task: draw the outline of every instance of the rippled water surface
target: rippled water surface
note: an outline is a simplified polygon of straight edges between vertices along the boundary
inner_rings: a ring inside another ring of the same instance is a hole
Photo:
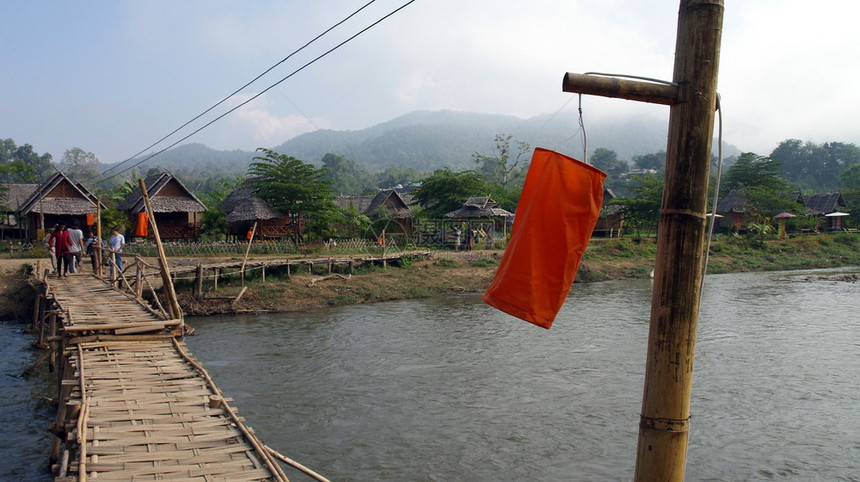
[[[575,286],[552,330],[540,329],[485,306],[476,295],[355,306],[284,315],[244,316],[188,319],[199,335],[186,339],[192,351],[267,444],[334,480],[501,481],[630,480],[633,472],[643,380],[651,281],[618,281]],[[692,403],[693,418],[687,461],[687,480],[860,480],[860,283],[808,280],[828,271],[716,275],[707,277],[699,328]],[[43,416],[33,381],[16,378],[14,347],[4,347],[3,391],[29,407],[31,419]],[[30,449],[23,465],[38,465],[39,455]],[[291,480],[308,480],[291,472]],[[4,467],[0,476],[16,473]]]

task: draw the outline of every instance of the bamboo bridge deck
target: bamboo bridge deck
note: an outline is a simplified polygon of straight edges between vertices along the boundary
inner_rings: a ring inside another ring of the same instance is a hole
[[[86,480],[89,476],[100,480],[288,480],[277,461],[279,455],[264,445],[231,406],[201,365],[190,355],[181,339],[184,329],[183,321],[158,312],[129,294],[114,289],[105,281],[92,275],[77,274],[62,278],[47,276],[41,281],[45,293],[38,300],[38,317],[42,330],[41,341],[51,345],[51,366],[58,369],[59,404],[57,418],[51,429],[57,436],[52,456],[56,481]]]

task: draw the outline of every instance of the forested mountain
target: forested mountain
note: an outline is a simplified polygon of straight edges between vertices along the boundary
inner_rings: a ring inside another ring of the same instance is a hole
[[[573,114],[547,115],[524,119],[508,116],[445,111],[435,112],[417,111],[366,129],[351,131],[320,130],[298,136],[271,149],[319,166],[324,155],[331,153],[354,159],[361,167],[372,170],[396,167],[429,170],[447,167],[457,170],[474,168],[472,153],[492,155],[494,147],[494,139],[497,134],[511,134],[514,139],[526,142],[532,146],[553,149],[581,159],[582,143],[577,122]],[[601,146],[616,151],[620,159],[629,159],[636,155],[666,150],[667,123],[641,118],[587,124],[589,152]],[[142,172],[157,165],[189,176],[243,173],[256,153],[246,151],[217,151],[199,144],[188,144],[168,151],[145,163],[138,169]]]

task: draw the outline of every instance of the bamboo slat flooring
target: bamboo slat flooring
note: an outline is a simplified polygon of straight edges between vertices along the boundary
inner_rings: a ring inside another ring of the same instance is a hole
[[[70,467],[76,473],[82,466],[89,477],[99,480],[287,480],[283,473],[253,434],[241,424],[242,420],[225,402],[213,409],[210,399],[221,395],[202,369],[185,351],[182,342],[166,340],[139,342],[116,341],[78,344],[69,354],[69,361],[78,385],[70,396],[83,406],[74,435],[83,446],[78,451],[84,456]]]
[[[57,465],[58,481],[85,481],[88,477],[101,481],[158,480],[219,481],[286,481],[287,477],[270,452],[237,414],[206,372],[188,352],[178,337],[183,336],[182,320],[171,320],[96,277],[78,274],[62,278],[44,279],[45,297],[50,303],[43,303],[42,320],[49,320],[51,345],[62,354],[59,377],[60,403],[53,431],[60,437],[54,448],[65,453],[62,463]]]
[[[127,295],[116,290],[103,281],[93,276],[80,274],[61,278],[48,277],[46,281],[48,292],[53,295],[55,301],[63,315],[63,330],[71,332],[76,331],[114,330],[118,329],[140,327],[143,332],[147,327],[156,330],[168,326],[178,324],[178,320],[167,320]]]

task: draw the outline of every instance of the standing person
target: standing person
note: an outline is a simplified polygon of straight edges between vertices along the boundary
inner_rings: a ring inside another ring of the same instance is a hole
[[[473,247],[473,240],[474,232],[472,228],[471,224],[470,222],[466,229],[466,249],[467,251],[471,251]]]
[[[118,253],[121,253],[124,246],[126,244],[124,236],[120,234],[118,228],[114,227],[111,231],[112,234],[109,241],[109,248],[117,253],[112,255],[115,257],[115,263],[117,268],[121,273],[123,266],[122,256]],[[111,269],[111,274],[113,274],[113,263]]]
[[[90,256],[92,268],[94,273],[97,273],[98,269],[98,260],[99,250],[95,248],[100,245],[99,240],[97,236],[97,232],[94,230],[92,230],[86,242],[86,253]]]
[[[84,236],[83,232],[79,227],[78,221],[72,221],[71,227],[67,230],[71,242],[69,248],[72,258],[71,273],[77,273],[82,258],[82,254],[84,250]]]
[[[56,254],[57,260],[57,270],[58,278],[62,278],[64,275],[68,277],[69,266],[71,262],[71,254],[69,250],[71,243],[65,222],[59,222],[59,229],[54,233],[49,241]]]
[[[459,251],[459,250],[461,243],[461,238],[462,232],[460,228],[460,226],[455,226],[454,229],[454,245],[455,251]]]
[[[52,239],[55,237],[54,233],[59,231],[59,225],[55,224],[53,228],[50,232],[46,233],[42,241],[46,249],[48,249],[50,259],[52,268],[52,274],[57,273],[57,258],[55,250],[53,247]]]

